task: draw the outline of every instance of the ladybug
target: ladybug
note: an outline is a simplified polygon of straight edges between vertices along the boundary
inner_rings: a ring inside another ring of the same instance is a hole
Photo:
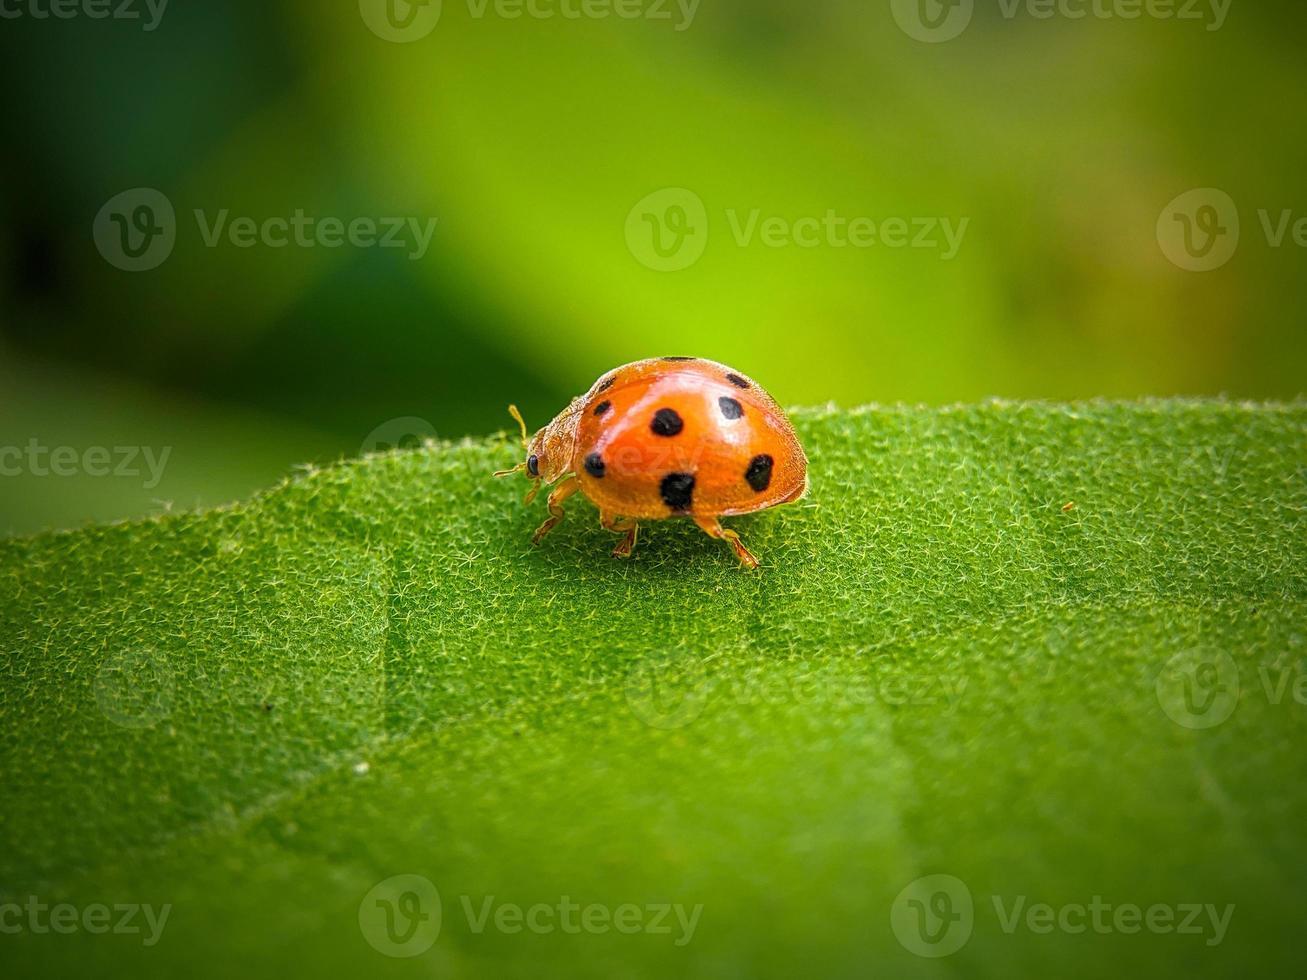
[[[614,557],[629,558],[635,545],[640,521],[687,516],[710,536],[729,542],[743,565],[755,569],[759,564],[734,531],[722,527],[719,518],[757,511],[803,498],[808,488],[807,459],[788,418],[776,402],[749,377],[720,363],[693,357],[664,357],[636,361],[609,372],[532,437],[516,407],[508,407],[521,428],[526,460],[496,477],[524,471],[533,484],[524,501],[529,505],[542,484],[555,485],[548,497],[549,516],[532,535],[535,545],[564,518],[563,502],[579,490],[598,507],[601,527],[624,536],[613,551]]]

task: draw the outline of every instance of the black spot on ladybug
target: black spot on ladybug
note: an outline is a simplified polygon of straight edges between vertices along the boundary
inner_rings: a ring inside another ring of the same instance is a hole
[[[599,385],[597,389],[598,392],[603,392],[610,388],[616,382],[616,374],[603,380]]]
[[[742,417],[743,413],[743,409],[741,403],[734,398],[723,396],[718,399],[721,414],[727,419],[733,420]]]
[[[692,361],[698,359],[690,356],[667,356],[660,359],[664,361],[675,362]]]
[[[734,373],[729,373],[725,376],[729,382],[739,388],[743,389],[747,389],[751,387],[750,382],[739,375]]]
[[[752,459],[745,473],[745,479],[755,492],[764,492],[770,484],[774,462],[773,456],[767,454],[759,454]]]
[[[660,436],[669,437],[679,434],[684,426],[683,421],[680,416],[675,410],[668,408],[661,408],[656,411],[651,422],[650,428],[653,433]]]
[[[667,507],[675,512],[682,512],[687,511],[691,508],[695,478],[692,474],[675,472],[665,475],[660,484],[660,494]]]
[[[611,408],[611,402],[607,400],[604,400],[594,407],[593,412],[593,416],[601,416]]]
[[[539,457],[533,454],[528,457],[527,464],[527,470],[530,475],[534,477],[539,476]]]
[[[584,467],[587,473],[596,478],[604,478],[606,469],[605,464],[600,454],[596,452],[592,452],[586,456],[584,463]]]

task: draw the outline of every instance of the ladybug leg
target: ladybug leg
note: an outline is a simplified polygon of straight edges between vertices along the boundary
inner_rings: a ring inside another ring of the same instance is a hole
[[[546,519],[534,533],[531,540],[533,545],[538,544],[542,538],[552,530],[564,517],[562,502],[569,497],[579,489],[579,483],[575,476],[570,476],[552,490],[547,499],[547,504],[550,517]]]
[[[759,565],[758,559],[743,545],[739,535],[736,531],[722,527],[718,518],[714,517],[694,517],[695,523],[706,533],[715,538],[724,540],[730,543],[743,566],[750,569],[756,569]]]
[[[611,554],[616,558],[629,558],[636,543],[638,532],[638,524],[635,519],[620,517],[601,511],[600,518],[601,526],[608,531],[625,535],[622,541],[617,544]]]

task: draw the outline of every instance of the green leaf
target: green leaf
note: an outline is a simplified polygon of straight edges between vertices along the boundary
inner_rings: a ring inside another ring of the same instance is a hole
[[[576,498],[563,525],[534,550],[527,541],[542,512],[520,506],[523,483],[489,478],[519,453],[505,437],[373,456],[295,478],[238,507],[1,543],[0,944],[10,975],[234,976],[341,975],[1067,975],[1267,974],[1296,966],[1306,861],[1307,407],[1173,401],[1065,406],[996,403],[967,408],[798,411],[793,417],[812,461],[812,495],[801,504],[731,521],[765,565],[755,574],[685,521],[647,526],[631,562],[613,561],[592,507]],[[95,904],[171,906],[159,931],[90,933],[84,913]],[[35,903],[73,905],[79,918],[61,934]],[[947,960],[914,926],[962,944]],[[383,955],[425,944],[411,960]]]

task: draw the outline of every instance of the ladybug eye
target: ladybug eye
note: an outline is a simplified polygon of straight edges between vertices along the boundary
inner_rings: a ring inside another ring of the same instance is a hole
[[[528,457],[526,465],[528,473],[532,476],[535,477],[539,475],[539,457],[533,454]]]

